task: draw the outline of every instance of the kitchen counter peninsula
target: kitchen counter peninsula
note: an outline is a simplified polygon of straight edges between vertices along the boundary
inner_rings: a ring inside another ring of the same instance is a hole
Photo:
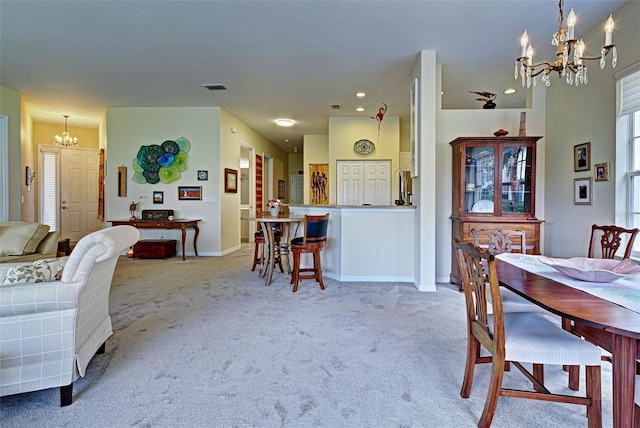
[[[317,205],[287,205],[291,216],[296,216],[329,214],[329,222],[326,247],[321,253],[323,272],[327,277],[341,281],[382,282],[410,282],[415,284],[415,234],[416,206],[385,206],[361,205],[357,206]],[[312,260],[302,258],[302,264],[311,265]]]

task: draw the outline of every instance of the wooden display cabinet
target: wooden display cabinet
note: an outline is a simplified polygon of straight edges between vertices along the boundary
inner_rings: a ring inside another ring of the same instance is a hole
[[[525,230],[527,254],[540,254],[540,224],[543,222],[535,217],[536,163],[536,143],[541,137],[528,137],[459,137],[449,143],[453,149],[453,169],[452,208],[452,262],[450,282],[460,285],[461,281],[453,247],[453,238],[472,243],[471,229]]]

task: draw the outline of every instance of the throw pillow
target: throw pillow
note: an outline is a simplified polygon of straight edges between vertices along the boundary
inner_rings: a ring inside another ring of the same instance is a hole
[[[23,250],[23,254],[32,254],[36,252],[39,244],[42,240],[46,236],[50,229],[50,225],[39,224],[37,228],[31,237],[26,244]]]
[[[64,266],[68,257],[61,258],[38,260],[31,265],[10,267],[2,285],[10,285],[58,281],[61,279]]]
[[[45,225],[41,225],[37,223],[19,222],[8,222],[4,223],[2,235],[2,244],[3,252],[9,255],[20,255],[33,253],[37,247],[38,243],[42,240],[50,228]],[[33,239],[38,241],[33,245],[30,241]],[[42,228],[39,226],[45,226]]]

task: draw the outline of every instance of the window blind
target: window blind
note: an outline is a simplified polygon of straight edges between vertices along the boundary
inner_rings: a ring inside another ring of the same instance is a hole
[[[621,86],[620,109],[619,116],[623,116],[640,110],[640,70],[639,70],[621,78]]]
[[[40,219],[40,223],[49,225],[51,231],[56,231],[58,223],[58,203],[57,180],[57,153],[53,152],[48,152],[42,151],[42,163],[40,175],[41,190]]]

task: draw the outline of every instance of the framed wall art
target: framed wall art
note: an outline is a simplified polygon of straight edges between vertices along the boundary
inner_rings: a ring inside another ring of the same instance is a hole
[[[329,201],[329,185],[328,181],[329,173],[329,164],[309,164],[311,200],[311,204],[316,205],[328,205]]]
[[[178,200],[202,200],[202,186],[178,186]]]
[[[577,172],[582,171],[586,171],[590,170],[591,157],[590,154],[590,141],[585,143],[579,144],[574,146],[574,171]]]
[[[238,189],[237,187],[238,177],[238,171],[230,168],[225,168],[224,175],[225,193],[237,193]]]
[[[154,191],[153,194],[153,204],[163,204],[164,198],[164,192],[162,191]]]
[[[583,178],[576,178],[574,181],[574,205],[592,205],[592,177],[585,177]]]
[[[285,191],[285,181],[283,180],[278,180],[278,199],[285,199],[286,196]]]
[[[594,165],[594,169],[595,181],[609,181],[610,178],[609,173],[609,162],[605,162],[603,163],[599,163]]]

